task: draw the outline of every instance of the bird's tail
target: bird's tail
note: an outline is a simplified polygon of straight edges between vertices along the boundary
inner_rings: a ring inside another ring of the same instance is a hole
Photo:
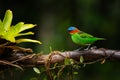
[[[97,38],[97,40],[107,40],[104,38]]]

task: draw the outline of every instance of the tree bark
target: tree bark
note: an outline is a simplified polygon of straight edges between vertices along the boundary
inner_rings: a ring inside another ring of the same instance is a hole
[[[33,51],[31,49],[27,48],[23,48],[16,46],[0,46],[0,65],[7,66],[11,66],[16,67],[18,64],[18,69],[19,67],[19,66],[26,67],[32,67],[38,65],[45,65],[47,63],[51,64],[55,63],[59,63],[63,62],[66,58],[70,58],[76,61],[79,61],[80,60],[80,56],[83,56],[84,60],[84,62],[89,62],[98,60],[102,59],[100,60],[109,60],[120,61],[120,51],[118,50],[107,49],[103,48],[93,49],[86,50],[76,51],[68,51],[62,52],[58,51],[54,51],[48,54],[39,54],[33,53]]]

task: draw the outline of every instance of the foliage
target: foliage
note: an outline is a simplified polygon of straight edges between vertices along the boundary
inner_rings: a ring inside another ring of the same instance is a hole
[[[28,35],[32,35],[35,33],[31,32],[21,33],[21,32],[34,27],[37,25],[29,24],[24,24],[24,22],[20,22],[13,26],[11,26],[11,22],[12,22],[13,15],[11,10],[7,10],[4,17],[3,22],[1,19],[0,22],[0,38],[3,39],[4,39],[13,43],[29,42],[31,42],[41,44],[41,42],[37,40],[27,39],[17,39],[17,40],[14,38],[21,36]]]
[[[46,67],[42,66],[36,68],[35,66],[33,69],[38,76],[33,78],[36,78],[36,80],[42,80],[40,79],[46,80],[50,79],[50,77],[52,77],[52,80],[73,80],[77,78],[79,78],[78,72],[79,73],[81,72],[79,72],[83,65],[81,64],[80,66],[79,62],[80,63],[79,61],[78,64],[77,64],[73,63],[73,60],[69,59],[67,59],[63,62],[65,63],[56,63],[52,65],[53,64],[50,65],[48,69],[50,73],[50,75],[52,76],[49,76],[47,69],[46,71]]]
[[[79,73],[81,72],[79,72],[81,68],[86,67],[84,65],[86,64],[82,62],[84,61],[82,56],[79,58],[81,58],[80,61],[75,61],[74,59],[68,58],[66,57],[64,61],[59,63],[50,64],[49,60],[50,61],[51,61],[51,57],[56,54],[52,54],[52,51],[51,53],[45,63],[46,63],[44,67],[44,65],[42,66],[37,67],[33,67],[34,72],[39,76],[37,77],[33,77],[37,80],[42,80],[40,79],[46,80],[50,79],[51,80],[73,80],[78,78],[79,80]],[[60,55],[60,53],[57,54],[58,55]]]

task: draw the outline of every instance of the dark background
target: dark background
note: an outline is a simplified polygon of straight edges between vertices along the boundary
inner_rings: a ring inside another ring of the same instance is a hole
[[[103,37],[107,39],[106,41],[99,41],[94,44],[98,47],[102,47],[112,49],[120,50],[120,44],[119,46],[120,38],[120,34],[119,36],[120,30],[120,26],[119,28],[120,22],[120,0],[0,0],[0,19],[3,19],[5,11],[9,9],[13,11],[13,20],[12,24],[14,25],[19,22],[22,21],[26,23],[30,23],[37,24],[37,26],[33,29],[30,30],[34,32],[35,32],[35,36],[30,36],[30,38],[39,40],[44,43],[41,45],[36,44],[32,43],[23,43],[18,46],[33,48],[32,49],[37,53],[41,52],[46,53],[46,54],[50,52],[50,48],[51,46],[53,50],[65,51],[69,50],[73,50],[79,47],[79,46],[72,43],[70,36],[67,31],[68,26],[75,26],[84,31],[98,37]],[[101,65],[100,63],[96,63],[91,65],[88,65],[84,68],[80,70],[80,75],[79,75],[81,80],[120,80],[120,67],[119,62],[111,62],[107,61],[105,64]],[[31,78],[31,77],[35,77],[35,73],[32,71],[27,71],[20,73],[20,77],[18,74],[16,79],[19,80],[19,78],[27,80]],[[77,80],[77,79],[78,78],[74,79]]]

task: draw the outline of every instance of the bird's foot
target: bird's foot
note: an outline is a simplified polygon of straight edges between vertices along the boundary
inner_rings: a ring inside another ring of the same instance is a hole
[[[83,49],[85,50],[89,50],[91,45],[90,43],[87,48]]]
[[[75,50],[73,51],[79,51],[84,47],[81,47]]]
[[[85,48],[84,50],[89,50],[89,48]]]
[[[89,46],[85,49],[84,50],[94,49],[97,49],[97,46],[93,46],[91,47]]]
[[[89,48],[91,49],[97,49],[97,46],[93,46],[91,47]]]

